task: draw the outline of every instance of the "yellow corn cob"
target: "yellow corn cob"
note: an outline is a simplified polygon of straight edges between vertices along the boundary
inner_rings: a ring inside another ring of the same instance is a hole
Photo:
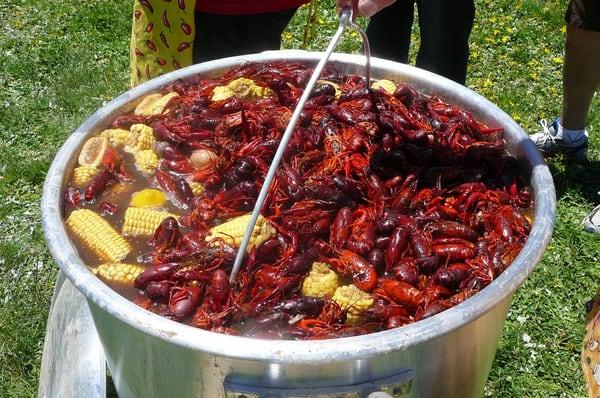
[[[236,95],[236,93],[228,87],[226,86],[218,86],[213,89],[213,90],[211,98],[212,101],[218,101],[227,99]]]
[[[302,295],[314,297],[332,297],[339,285],[339,276],[330,268],[328,264],[319,262],[314,262],[308,275],[304,280],[302,286]]]
[[[151,149],[155,141],[154,132],[152,128],[146,125],[142,124],[134,124],[130,127],[130,131],[125,144],[124,150],[130,153],[134,153],[141,150],[146,150]]]
[[[243,238],[247,226],[251,218],[251,214],[246,214],[232,219],[224,223],[211,228],[210,234],[205,238],[207,242],[217,238],[220,238],[233,247],[239,247]],[[265,218],[260,214],[254,227],[248,247],[248,251],[255,246],[258,246],[271,237],[275,236],[276,232],[274,228],[268,224]]]
[[[161,190],[148,188],[137,192],[133,193],[131,199],[131,206],[138,208],[149,207],[161,207],[166,200],[166,196]]]
[[[351,284],[352,285],[342,286],[337,288],[332,298],[342,309],[347,311],[346,320],[347,324],[355,325],[363,322],[363,312],[373,305],[373,297],[368,293],[358,289],[355,285]]]
[[[131,264],[117,262],[113,263],[105,263],[95,268],[91,268],[91,272],[106,282],[111,283],[117,283],[128,286],[133,286],[134,279],[145,270],[144,266],[136,264]]]
[[[134,156],[135,158],[135,164],[138,170],[149,174],[153,172],[157,168],[159,164],[159,158],[157,154],[151,149],[148,149],[135,152]]]
[[[176,92],[171,92],[161,97],[147,105],[143,110],[142,108],[140,115],[145,116],[157,115],[163,113],[167,110],[167,106],[172,99],[179,96]]]
[[[259,86],[252,80],[247,78],[239,78],[230,82],[225,86],[219,86],[214,88],[211,100],[216,101],[226,99],[232,96],[236,95],[242,98],[255,99],[273,96],[274,92],[270,88]]]
[[[117,147],[125,144],[126,140],[129,135],[130,131],[125,129],[106,129],[100,133],[100,136],[107,138],[110,145],[114,147]]]
[[[176,217],[175,215],[165,211],[145,208],[128,207],[124,214],[123,234],[133,236],[151,236],[163,220],[168,217]]]
[[[98,168],[90,166],[82,166],[74,168],[73,173],[72,182],[73,186],[80,188],[84,187],[98,174],[99,170]]]
[[[205,189],[203,184],[193,181],[188,182],[188,183],[194,195],[197,196],[203,193]]]
[[[396,87],[395,83],[389,80],[385,79],[382,79],[377,81],[371,85],[371,88],[375,90],[378,89],[382,89],[388,93],[391,94],[395,93]]]
[[[146,116],[148,115],[144,115],[144,113],[148,107],[162,97],[162,94],[158,93],[155,93],[144,96],[142,99],[136,107],[134,111],[134,115],[142,115]]]
[[[78,238],[93,252],[99,257],[104,260],[111,261],[118,261],[126,257],[132,249],[129,243],[122,237],[118,233],[106,220],[96,213],[88,209],[79,209],[73,211],[69,216],[66,223],[74,235]]]

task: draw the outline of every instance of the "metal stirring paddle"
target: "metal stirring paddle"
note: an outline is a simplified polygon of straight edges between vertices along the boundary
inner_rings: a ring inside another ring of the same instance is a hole
[[[243,261],[251,236],[253,230],[280,162],[303,109],[330,56],[347,26],[349,26],[360,34],[363,42],[363,48],[366,59],[366,68],[365,75],[367,87],[370,87],[370,49],[366,33],[352,19],[352,9],[346,6],[341,13],[339,26],[332,38],[323,56],[318,63],[303,92],[290,119],[290,121],[281,139],[281,141],[275,154],[260,191],[249,222],[245,231],[243,239],[236,255],[234,265],[230,275],[230,282],[234,281]]]

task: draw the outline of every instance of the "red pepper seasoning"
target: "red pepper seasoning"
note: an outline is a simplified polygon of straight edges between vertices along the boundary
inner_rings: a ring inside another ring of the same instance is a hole
[[[135,54],[140,57],[144,56],[144,54],[141,50],[136,47],[134,50]]]
[[[139,19],[141,15],[141,11],[139,10],[135,10],[134,14],[135,20],[139,20]]]
[[[178,61],[174,58],[173,57],[172,64],[175,69],[180,69],[181,67],[181,66]]]
[[[162,66],[166,65],[167,61],[165,59],[158,57],[157,58],[156,63],[161,66]]]
[[[147,64],[145,70],[146,76],[149,80],[151,77],[150,70],[150,66],[151,65]]]
[[[151,33],[153,29],[153,22],[149,22],[145,29],[145,30],[147,33]]]
[[[185,0],[178,0],[178,5],[181,10],[185,12]]]

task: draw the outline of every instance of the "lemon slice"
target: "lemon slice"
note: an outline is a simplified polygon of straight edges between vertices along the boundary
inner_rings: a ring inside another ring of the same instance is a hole
[[[131,200],[131,205],[136,208],[151,207],[159,207],[163,205],[166,199],[165,194],[161,191],[156,189],[152,189],[148,188],[138,192],[133,193]]]
[[[334,87],[335,89],[335,98],[338,99],[339,99],[342,93],[340,86],[340,85],[331,81],[323,79],[319,79],[318,81],[317,79],[317,83],[322,84],[328,84]]]
[[[378,89],[382,89],[388,93],[393,95],[396,89],[396,87],[395,83],[389,80],[385,79],[381,79],[371,84],[371,88],[375,90]]]
[[[80,153],[78,160],[80,166],[85,166],[96,167],[100,165],[102,161],[105,152],[108,146],[108,140],[104,137],[92,137],[86,141]]]

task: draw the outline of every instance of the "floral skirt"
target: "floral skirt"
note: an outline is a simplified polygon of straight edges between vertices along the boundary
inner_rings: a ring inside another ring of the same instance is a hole
[[[130,49],[131,85],[133,86],[160,75],[192,64],[192,51],[195,32],[194,11],[196,0],[134,0],[132,31]]]
[[[600,398],[600,292],[593,300],[588,303],[588,311],[586,317],[586,321],[585,336],[582,349],[581,362],[583,372],[588,388],[588,393],[590,398]]]

